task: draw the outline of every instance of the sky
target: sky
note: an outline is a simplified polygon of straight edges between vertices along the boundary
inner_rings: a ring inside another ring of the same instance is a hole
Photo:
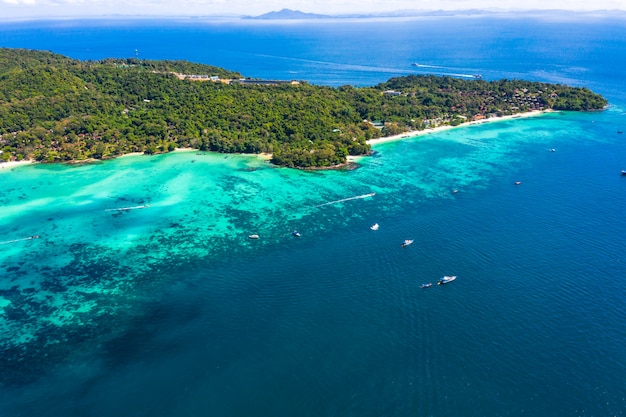
[[[287,8],[304,12],[332,15],[342,14],[390,12],[400,10],[439,10],[492,9],[503,10],[536,9],[541,10],[556,9],[582,11],[597,10],[626,10],[626,0],[523,0],[445,0],[75,0],[0,0],[0,21],[4,18],[29,18],[38,19],[48,17],[75,17],[121,15],[193,16],[222,15],[258,15]]]

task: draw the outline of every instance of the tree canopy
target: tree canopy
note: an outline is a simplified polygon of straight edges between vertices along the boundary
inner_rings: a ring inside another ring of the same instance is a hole
[[[372,87],[356,88],[349,86],[335,88],[311,85],[307,83],[243,79],[241,74],[216,67],[183,61],[124,59],[107,59],[99,61],[80,61],[49,52],[0,48],[0,160],[29,159],[54,162],[113,157],[131,152],[167,152],[179,147],[230,153],[271,153],[273,164],[295,167],[323,167],[344,163],[347,155],[363,155],[369,152],[368,139],[444,124],[459,124],[477,117],[492,117],[538,109],[577,110],[597,110],[607,105],[606,100],[588,89],[517,80],[484,81],[435,76],[411,76],[396,78]]]

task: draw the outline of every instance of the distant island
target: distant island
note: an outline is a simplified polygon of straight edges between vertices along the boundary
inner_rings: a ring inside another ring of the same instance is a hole
[[[108,59],[97,61],[82,61],[43,51],[0,48],[0,161],[16,161],[29,159],[42,162],[59,162],[109,158],[135,152],[151,154],[185,148],[228,153],[270,153],[274,164],[291,167],[331,167],[346,163],[347,155],[367,155],[370,151],[369,140],[444,126],[456,126],[467,122],[548,109],[582,111],[603,109],[608,103],[603,97],[585,88],[518,80],[491,81],[427,75],[399,77],[371,87],[356,88],[348,85],[336,88],[286,80],[260,80],[245,78],[239,73],[216,67],[184,61],[158,61],[134,59]]]
[[[243,18],[247,19],[270,20],[291,20],[314,19],[327,19],[333,17],[328,15],[323,15],[311,13],[307,13],[295,10],[287,9],[286,8],[279,11],[274,11],[257,16],[244,16]]]
[[[384,11],[373,13],[345,14],[329,15],[310,13],[285,8],[278,11],[273,11],[257,16],[241,16],[242,19],[271,20],[297,20],[320,19],[357,19],[380,18],[425,17],[444,16],[493,15],[495,12],[476,9],[451,10],[406,10]]]
[[[242,19],[275,20],[295,20],[318,19],[380,19],[438,17],[471,16],[514,16],[518,18],[523,17],[539,17],[554,16],[560,19],[577,17],[578,18],[585,15],[594,16],[608,14],[614,17],[620,16],[622,17],[626,16],[626,12],[622,10],[599,10],[593,11],[577,10],[555,9],[544,10],[544,9],[511,10],[503,9],[486,10],[482,9],[456,9],[452,10],[434,9],[417,9],[383,10],[372,12],[332,14],[334,15],[319,14],[303,12],[298,10],[283,9],[278,11],[273,11],[257,16],[238,16]]]

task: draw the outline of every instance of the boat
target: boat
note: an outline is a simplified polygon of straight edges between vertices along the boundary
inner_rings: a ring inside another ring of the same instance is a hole
[[[456,194],[460,191],[458,189],[454,189],[452,192],[452,194]]]
[[[407,240],[409,239],[405,240],[404,241],[401,245],[401,247],[405,247],[412,244],[415,241],[413,240]]]
[[[458,277],[456,276],[444,276],[438,281],[438,285],[446,284],[453,281]]]
[[[250,239],[259,239],[259,235],[257,234],[252,234],[247,237]]]
[[[428,288],[432,286],[434,284],[430,283],[425,283],[421,285],[421,288]]]
[[[301,235],[299,231],[295,230],[292,233],[293,236],[297,237],[301,237]]]
[[[421,67],[422,65],[423,64],[415,63],[410,64],[415,67]]]
[[[480,74],[475,74],[474,73],[473,78],[478,79],[482,79],[482,75]]]
[[[522,184],[521,183],[521,181],[517,181],[513,184],[518,185]]]
[[[379,229],[379,225],[380,224],[376,223],[374,224],[369,228],[374,231],[375,231]]]
[[[626,176],[626,170],[621,170],[621,175]]]

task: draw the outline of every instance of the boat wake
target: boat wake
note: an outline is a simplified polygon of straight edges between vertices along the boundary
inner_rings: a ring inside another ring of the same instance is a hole
[[[313,60],[265,54],[254,54],[257,56],[265,58],[269,58],[288,61],[301,62],[318,65],[318,66],[325,67],[332,69],[357,71],[372,72],[397,73],[410,73],[409,71],[401,68],[393,68],[377,66],[373,66],[348,64],[330,61]]]
[[[449,74],[445,74],[447,75],[460,77],[467,78],[478,78],[482,77],[476,74],[457,74],[451,73]]]
[[[314,206],[313,208],[317,208],[325,206],[339,203],[352,200],[368,198],[368,197],[372,197],[377,193],[370,193],[362,195],[361,195],[342,199],[329,202]]]
[[[450,69],[450,67],[446,67],[433,65],[428,65],[424,64],[414,63],[412,66],[424,68],[444,69]]]
[[[140,209],[148,208],[151,206],[148,204],[144,205],[128,207],[116,208],[108,209],[106,209],[104,210],[108,212],[113,211],[126,211]]]
[[[411,65],[418,68],[431,69],[441,70],[436,72],[432,72],[433,74],[447,76],[466,78],[481,79],[483,75],[474,73],[472,74],[460,73],[456,71],[462,70],[460,71],[468,70],[468,68],[452,67],[439,66],[433,65],[428,65],[415,63]]]
[[[13,240],[0,242],[0,245],[6,244],[17,243],[17,242],[31,240],[40,238],[40,236],[36,235],[34,236],[27,237],[25,238],[15,239]]]

